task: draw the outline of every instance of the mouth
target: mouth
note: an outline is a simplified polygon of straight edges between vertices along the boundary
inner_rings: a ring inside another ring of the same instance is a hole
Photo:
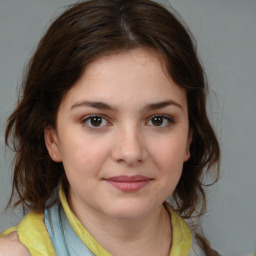
[[[127,176],[124,175],[120,176],[116,176],[105,179],[106,183],[107,182],[116,188],[122,191],[127,192],[134,192],[139,190],[148,185],[152,179],[148,177],[139,175],[131,176]]]

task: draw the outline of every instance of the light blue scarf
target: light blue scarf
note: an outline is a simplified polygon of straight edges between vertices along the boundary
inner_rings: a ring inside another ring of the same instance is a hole
[[[75,232],[70,224],[68,219],[65,213],[62,205],[60,201],[58,201],[51,207],[44,210],[45,217],[44,221],[50,238],[57,255],[60,256],[95,256],[89,249],[86,245],[86,241],[84,243]],[[205,256],[205,255],[196,244],[194,239],[192,246],[190,251],[189,256],[194,256],[196,255],[201,256]],[[97,255],[98,256],[102,255]]]
[[[57,255],[60,256],[94,256],[94,255],[81,240],[75,232],[71,226],[67,218],[62,206],[60,202],[54,204],[51,208],[45,210],[45,224],[51,240]]]

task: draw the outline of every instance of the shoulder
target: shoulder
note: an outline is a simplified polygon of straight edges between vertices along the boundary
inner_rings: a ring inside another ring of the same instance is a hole
[[[26,256],[35,255],[39,256],[47,255],[56,256],[54,249],[47,231],[44,221],[44,214],[31,212],[26,215],[16,227],[9,229],[2,234],[0,234],[0,256]]]
[[[17,232],[13,232],[9,234],[8,235],[1,238],[0,239],[0,256],[29,256],[31,255],[28,249],[20,242]]]

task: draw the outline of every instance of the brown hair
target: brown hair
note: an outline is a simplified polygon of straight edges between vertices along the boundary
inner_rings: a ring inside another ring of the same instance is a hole
[[[203,186],[203,173],[215,175],[214,183],[218,179],[220,151],[219,145],[206,113],[206,103],[207,85],[203,70],[197,56],[195,44],[189,31],[183,26],[181,21],[159,4],[149,0],[91,0],[75,4],[54,21],[41,40],[35,53],[28,65],[26,74],[23,82],[22,93],[16,108],[8,120],[5,137],[7,146],[10,138],[16,152],[11,201],[16,191],[19,199],[14,205],[21,204],[28,209],[42,212],[47,200],[52,197],[54,188],[58,185],[60,179],[65,178],[63,165],[52,161],[47,151],[44,140],[44,128],[49,125],[54,127],[59,106],[64,94],[71,88],[78,79],[87,65],[100,56],[123,50],[139,47],[150,47],[161,53],[166,62],[166,66],[171,77],[177,84],[186,90],[188,105],[190,127],[193,137],[190,149],[191,157],[184,165],[182,176],[172,196],[171,204],[183,218],[190,218],[193,214],[199,215],[203,214],[206,208],[206,198]]]

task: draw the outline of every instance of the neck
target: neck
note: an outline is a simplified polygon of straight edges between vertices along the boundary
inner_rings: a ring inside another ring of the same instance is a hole
[[[79,208],[72,204],[70,200],[70,207],[76,216],[83,225],[99,243],[104,248],[113,255],[120,255],[124,256],[129,255],[162,255],[166,256],[169,255],[171,240],[171,226],[170,217],[164,206],[162,205],[147,215],[137,219],[124,219],[112,218],[105,215],[101,215],[97,212],[79,207]]]

